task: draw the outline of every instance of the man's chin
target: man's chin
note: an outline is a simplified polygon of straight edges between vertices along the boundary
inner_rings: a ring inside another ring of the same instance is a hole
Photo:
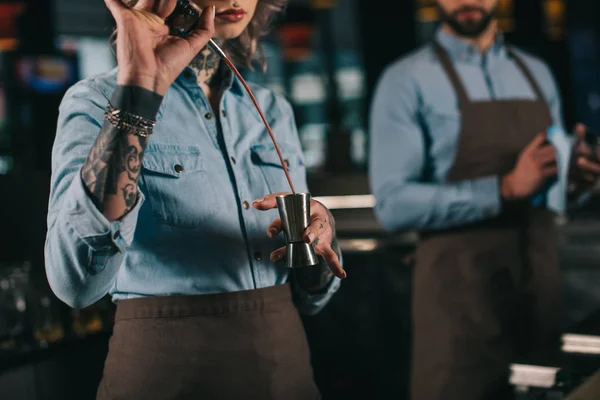
[[[497,7],[489,12],[482,11],[469,13],[465,11],[461,16],[461,11],[451,14],[438,4],[438,9],[442,22],[446,23],[457,35],[468,38],[476,38],[486,31],[488,27],[492,22],[497,13]]]
[[[480,34],[485,30],[487,26],[485,25],[480,24],[476,25],[469,24],[465,24],[461,26],[460,30],[464,35],[475,36]]]
[[[480,21],[473,20],[461,22],[455,21],[449,24],[453,31],[460,36],[471,38],[475,38],[482,34],[489,26],[489,21],[478,20]]]

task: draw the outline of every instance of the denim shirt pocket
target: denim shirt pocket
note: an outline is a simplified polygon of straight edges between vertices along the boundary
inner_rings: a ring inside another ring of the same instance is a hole
[[[147,191],[146,196],[152,208],[154,217],[160,222],[168,225],[186,228],[198,228],[205,222],[214,217],[218,210],[217,196],[209,173],[205,168],[204,159],[199,148],[194,146],[189,146],[150,144],[144,153],[142,176],[143,190]]]
[[[270,143],[258,144],[251,147],[251,157],[253,164],[259,167],[270,193],[291,192],[282,166],[274,145]],[[287,143],[278,143],[287,168],[291,178],[295,186],[303,180],[304,163],[298,149],[294,146]]]

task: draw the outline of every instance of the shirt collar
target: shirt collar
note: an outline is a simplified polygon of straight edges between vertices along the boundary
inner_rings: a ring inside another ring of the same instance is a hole
[[[496,36],[495,40],[493,44],[485,55],[480,52],[474,45],[447,32],[440,27],[437,31],[435,37],[440,44],[448,53],[450,57],[455,60],[467,63],[481,64],[485,58],[487,62],[493,61],[506,56],[506,49],[504,36],[500,31]]]

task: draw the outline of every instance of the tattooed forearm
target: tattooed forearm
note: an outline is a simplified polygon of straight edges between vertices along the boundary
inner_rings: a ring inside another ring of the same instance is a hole
[[[81,178],[91,199],[108,220],[112,221],[120,219],[136,205],[138,196],[138,182],[141,171],[143,156],[147,143],[147,138],[137,136],[113,125],[106,119],[96,139],[81,170]],[[134,85],[116,85],[109,103],[116,109],[154,121],[158,114],[163,97],[159,94]]]
[[[114,220],[123,216],[134,206],[137,200],[137,186],[142,163],[143,153],[146,147],[147,139],[124,132],[117,129],[106,121],[95,143],[90,152],[81,172],[82,179],[99,210],[104,213],[107,218]]]
[[[90,152],[82,170],[82,177],[90,192],[95,199],[103,199],[106,193],[116,193],[116,180],[107,178],[111,172],[108,166],[114,150],[118,145],[118,135],[106,135],[103,131],[108,127],[105,125]],[[113,183],[113,185],[107,187],[106,182]]]

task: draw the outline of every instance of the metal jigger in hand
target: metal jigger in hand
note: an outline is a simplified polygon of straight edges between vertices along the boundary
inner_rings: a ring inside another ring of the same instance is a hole
[[[304,233],[310,224],[310,206],[311,196],[307,193],[297,193],[297,194],[278,195],[276,199],[286,241],[287,259],[286,264],[288,268],[297,268],[317,265],[319,261],[312,245],[303,241]]]

